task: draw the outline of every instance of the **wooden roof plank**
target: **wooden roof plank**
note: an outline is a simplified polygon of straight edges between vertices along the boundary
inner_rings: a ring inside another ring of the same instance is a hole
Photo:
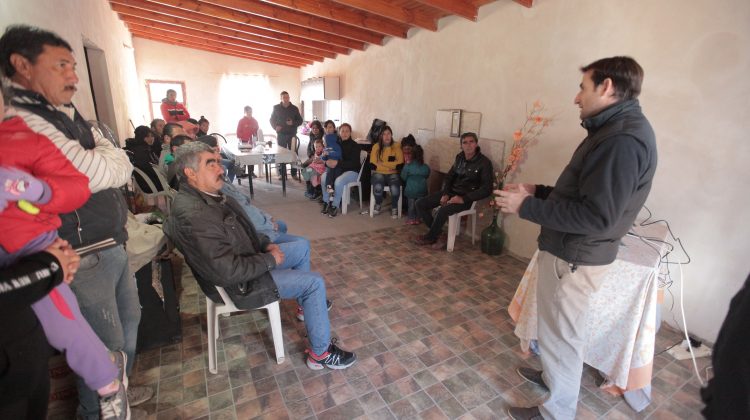
[[[340,5],[330,0],[266,0],[267,2],[293,9],[298,10],[324,18],[342,22],[356,27],[360,27],[386,35],[402,38],[406,38],[409,27],[409,25],[402,23],[380,18],[371,14]]]
[[[128,24],[141,25],[154,28],[197,37],[202,37],[206,39],[241,46],[249,47],[254,49],[296,58],[307,59],[315,61],[323,61],[324,57],[316,55],[269,46],[262,44],[224,36],[190,28],[153,21],[124,15],[120,15],[121,19]]]
[[[294,25],[272,19],[270,19],[247,13],[193,0],[156,0],[152,2],[184,9],[206,15],[213,16],[249,25],[263,28],[283,33],[293,34],[297,36],[304,37],[349,48],[360,50],[364,50],[365,43],[364,42],[303,27],[298,25]]]
[[[260,36],[239,31],[221,26],[208,24],[145,10],[120,4],[112,3],[112,10],[118,13],[123,20],[131,20],[124,17],[144,19],[148,21],[161,22],[167,24],[176,25],[225,36],[259,43],[299,52],[316,55],[329,58],[335,58],[336,53],[329,50],[324,50],[298,44]]]
[[[418,2],[448,13],[457,15],[472,21],[476,21],[478,14],[478,8],[464,0],[415,0]]]
[[[137,31],[133,33],[133,37],[151,40],[157,42],[193,49],[216,53],[218,54],[227,55],[250,60],[261,61],[273,64],[281,65],[291,67],[298,68],[301,66],[288,63],[282,62],[262,57],[254,57],[242,54],[215,48],[198,45],[182,40],[171,40],[148,34]]]
[[[304,65],[313,64],[312,60],[301,58],[297,58],[256,50],[252,48],[229,44],[223,42],[211,40],[200,37],[154,28],[153,27],[128,23],[128,28],[132,31],[136,31],[175,40],[181,40],[181,39],[202,45],[211,46],[262,57]]]
[[[313,28],[317,30],[377,45],[382,45],[383,36],[374,32],[327,19],[314,16],[306,13],[294,11],[289,9],[262,2],[258,0],[204,0],[200,1],[190,0],[199,3],[207,3],[236,10],[247,13],[309,28]],[[186,3],[186,1],[181,1],[181,3]]]
[[[528,8],[531,8],[533,4],[533,0],[514,0],[518,3]]]
[[[248,25],[235,21],[220,18],[160,4],[153,3],[143,0],[109,0],[112,6],[122,6],[150,13],[158,14],[163,19],[181,19],[199,23],[204,25],[230,29],[259,36],[266,38],[290,43],[319,50],[325,50],[340,54],[349,54],[349,48],[328,42],[322,42],[306,37],[291,35],[255,26]]]
[[[397,5],[385,0],[332,0],[337,3],[348,6],[400,22],[420,27],[432,31],[437,31],[437,23],[435,19],[408,8]]]

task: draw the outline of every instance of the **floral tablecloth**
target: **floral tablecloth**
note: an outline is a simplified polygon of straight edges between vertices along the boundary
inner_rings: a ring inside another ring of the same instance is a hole
[[[606,381],[602,386],[612,392],[620,392],[643,388],[651,382],[655,341],[659,260],[662,247],[658,242],[647,242],[635,236],[626,236],[622,241],[618,256],[600,289],[592,298],[591,309],[599,316],[589,317],[588,334],[588,344],[584,361],[604,374]],[[522,350],[528,351],[530,341],[537,338],[537,303],[536,298],[537,276],[537,253],[535,252],[519,285],[508,310],[511,317],[516,323],[515,333],[521,340]],[[637,233],[645,237],[664,238],[666,233],[661,227],[653,225],[648,228],[640,228]]]

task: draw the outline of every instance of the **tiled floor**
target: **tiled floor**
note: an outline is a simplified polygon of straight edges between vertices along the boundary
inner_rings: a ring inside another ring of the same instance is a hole
[[[285,301],[282,308],[286,361],[277,366],[265,312],[255,311],[222,319],[218,375],[207,372],[205,300],[191,276],[184,276],[182,298],[183,342],[139,354],[131,383],[150,385],[158,394],[142,407],[155,419],[254,419],[343,419],[442,418],[483,419],[505,418],[504,408],[510,403],[530,405],[542,397],[538,389],[518,377],[514,369],[521,365],[539,366],[538,358],[521,355],[506,308],[526,265],[508,256],[488,257],[465,239],[460,239],[453,254],[410,245],[408,239],[422,228],[402,226],[313,242],[313,269],[324,274],[334,306],[330,313],[332,331],[343,348],[357,351],[358,363],[346,371],[311,371],[304,365],[305,326],[294,317],[295,303]],[[585,370],[577,418],[638,418],[677,419],[699,418],[698,382],[688,361],[676,362],[667,354],[656,356],[653,386],[654,403],[642,414],[634,413],[622,399],[597,390],[592,369]],[[662,328],[657,339],[657,353],[680,339],[676,332]],[[709,360],[699,358],[701,373]]]

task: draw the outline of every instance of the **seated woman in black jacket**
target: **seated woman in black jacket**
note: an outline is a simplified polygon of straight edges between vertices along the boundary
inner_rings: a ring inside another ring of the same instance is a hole
[[[338,133],[340,138],[342,153],[342,159],[337,163],[340,165],[342,173],[336,179],[334,185],[334,196],[333,200],[330,204],[327,190],[324,188],[322,192],[323,196],[323,208],[322,213],[326,214],[330,217],[335,217],[341,204],[342,196],[344,192],[344,186],[351,182],[356,181],[358,176],[361,165],[360,160],[360,146],[351,137],[352,128],[347,122],[340,125]],[[325,186],[325,173],[320,181]]]
[[[137,174],[136,179],[141,190],[146,193],[151,193],[163,190],[159,179],[153,166],[158,164],[158,157],[153,151],[152,146],[156,136],[148,126],[140,126],[135,129],[135,138],[130,139],[126,139],[126,145],[124,149],[128,154],[132,164],[146,174],[156,187],[158,191],[152,191],[145,181]]]

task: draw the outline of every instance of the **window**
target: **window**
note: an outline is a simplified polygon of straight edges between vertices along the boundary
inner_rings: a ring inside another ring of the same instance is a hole
[[[149,107],[151,114],[151,119],[158,118],[162,118],[160,107],[162,102],[162,99],[166,97],[167,90],[172,89],[177,92],[176,101],[187,105],[185,98],[185,83],[178,81],[146,80],[146,82],[149,100]]]

